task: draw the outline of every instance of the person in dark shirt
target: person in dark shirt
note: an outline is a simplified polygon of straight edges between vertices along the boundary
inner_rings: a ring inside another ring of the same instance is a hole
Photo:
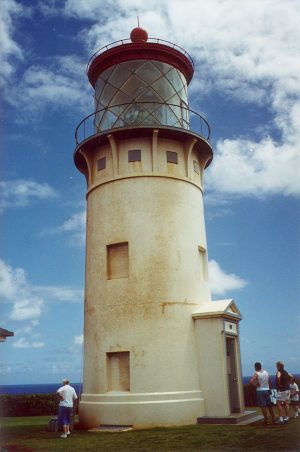
[[[281,360],[276,363],[277,372],[276,375],[277,399],[277,403],[276,401],[279,417],[275,423],[281,424],[289,422],[289,412],[290,390],[290,384],[293,376],[289,374],[284,368],[284,364]],[[284,404],[285,417],[283,417],[282,401]]]

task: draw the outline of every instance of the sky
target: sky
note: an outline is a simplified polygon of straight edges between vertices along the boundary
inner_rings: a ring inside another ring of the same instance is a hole
[[[205,173],[204,201],[210,277],[213,300],[233,299],[244,317],[239,326],[243,375],[252,375],[254,361],[261,361],[269,373],[274,373],[276,360],[283,360],[288,371],[300,374],[300,252],[299,154],[300,136],[300,2],[296,0],[164,0],[113,0],[1,0],[0,17],[1,156],[0,163],[0,214],[1,218],[0,291],[1,327],[16,333],[1,344],[0,377],[2,384],[57,383],[64,377],[80,383],[82,376],[83,305],[85,254],[85,180],[75,167],[73,161],[75,127],[82,119],[94,111],[92,89],[86,77],[86,64],[93,53],[106,44],[128,37],[138,22],[153,37],[171,41],[187,50],[194,60],[195,74],[189,88],[190,107],[206,118],[212,129],[211,143],[214,150],[214,161]]]

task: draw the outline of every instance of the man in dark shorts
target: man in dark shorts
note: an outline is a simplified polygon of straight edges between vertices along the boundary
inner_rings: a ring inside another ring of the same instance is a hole
[[[256,362],[254,366],[255,368],[255,372],[250,381],[256,388],[257,401],[258,405],[261,409],[262,413],[264,417],[264,424],[268,426],[268,409],[271,416],[273,424],[275,422],[275,418],[272,405],[271,398],[270,399],[271,381],[269,375],[267,371],[262,369],[261,363]]]
[[[63,426],[63,433],[60,438],[66,438],[70,435],[70,431],[69,427],[71,418],[73,411],[73,405],[74,401],[78,398],[74,388],[69,385],[69,380],[65,378],[62,382],[63,382],[63,386],[58,389],[57,392],[59,394],[60,398],[58,417],[58,424]]]

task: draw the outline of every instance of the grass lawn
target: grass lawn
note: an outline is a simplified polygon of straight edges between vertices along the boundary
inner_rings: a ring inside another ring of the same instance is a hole
[[[91,432],[76,429],[67,440],[59,438],[60,433],[47,432],[49,416],[23,417],[0,418],[1,428],[0,452],[21,451],[114,451],[122,452],[131,451],[145,452],[150,451],[156,452],[179,451],[259,451],[271,450],[276,451],[300,451],[300,418],[291,420],[287,425],[264,427],[262,421],[245,426],[217,425],[195,425],[182,427],[164,428],[156,428],[145,430],[135,430],[121,433]]]

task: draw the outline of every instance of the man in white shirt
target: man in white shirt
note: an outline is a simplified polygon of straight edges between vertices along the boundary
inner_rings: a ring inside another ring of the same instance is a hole
[[[73,405],[74,401],[78,398],[74,388],[69,385],[69,380],[66,378],[62,380],[63,386],[58,389],[57,392],[59,394],[60,398],[58,417],[58,423],[63,426],[63,434],[60,436],[63,438],[67,438],[70,434],[69,426],[73,410]]]
[[[268,426],[268,414],[267,410],[269,410],[273,423],[275,423],[275,418],[272,405],[271,398],[270,399],[271,380],[267,371],[262,369],[261,363],[256,362],[254,366],[255,368],[255,372],[250,381],[256,388],[256,392],[258,405],[261,409],[264,417],[264,424]]]

